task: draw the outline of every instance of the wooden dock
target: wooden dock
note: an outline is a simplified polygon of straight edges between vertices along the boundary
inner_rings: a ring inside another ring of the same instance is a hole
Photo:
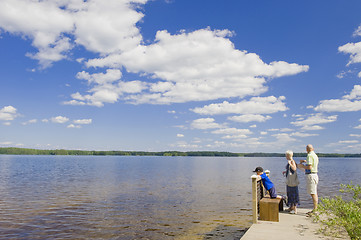
[[[345,240],[350,239],[347,235],[340,238],[328,237],[324,235],[318,231],[321,227],[320,223],[314,223],[312,217],[307,217],[306,213],[311,209],[298,208],[298,214],[291,214],[287,212],[281,212],[279,215],[279,222],[265,221],[258,221],[252,225],[242,237],[241,240],[252,240],[259,239],[263,238],[269,240],[317,240],[321,239],[326,240]]]

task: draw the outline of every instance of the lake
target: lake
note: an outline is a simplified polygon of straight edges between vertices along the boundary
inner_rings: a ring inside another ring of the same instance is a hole
[[[239,239],[245,230],[252,224],[251,197],[251,176],[255,167],[260,166],[271,171],[270,176],[279,194],[285,194],[284,178],[282,174],[286,164],[285,158],[259,158],[205,157],[93,156],[20,156],[0,155],[0,239],[214,239]],[[320,158],[319,171],[319,197],[332,196],[337,194],[341,183],[348,184],[352,180],[354,184],[361,184],[361,158]],[[312,208],[312,203],[310,196],[306,194],[304,174],[299,170],[301,207]]]

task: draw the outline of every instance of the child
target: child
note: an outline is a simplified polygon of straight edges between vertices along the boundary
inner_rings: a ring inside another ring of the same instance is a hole
[[[270,196],[270,198],[279,198],[285,200],[285,198],[281,196],[276,194],[276,190],[274,185],[266,174],[266,173],[263,172],[263,168],[261,167],[257,167],[254,172],[259,176],[260,176],[262,181],[263,185],[268,192],[269,192]]]

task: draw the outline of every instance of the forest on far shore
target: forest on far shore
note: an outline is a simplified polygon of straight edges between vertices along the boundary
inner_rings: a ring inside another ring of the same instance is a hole
[[[284,157],[284,153],[240,153],[223,152],[213,151],[189,151],[185,152],[175,151],[150,152],[142,151],[95,151],[73,150],[58,149],[54,150],[43,150],[39,149],[19,148],[9,147],[7,148],[0,148],[0,154],[17,155],[79,155],[102,156],[196,156],[219,157]],[[360,157],[361,159],[361,154],[349,154],[327,153],[316,153],[320,157]],[[307,153],[294,153],[294,157],[306,157]]]

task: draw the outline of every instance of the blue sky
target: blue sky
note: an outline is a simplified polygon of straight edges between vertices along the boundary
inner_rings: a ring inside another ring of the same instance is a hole
[[[225,1],[149,0],[2,0],[0,6],[0,147],[20,147],[46,149],[121,150],[163,151],[168,150],[190,151],[283,152],[289,149],[303,153],[307,144],[313,144],[317,152],[360,153],[361,146],[361,2],[355,0],[285,1],[257,1],[229,0]]]

